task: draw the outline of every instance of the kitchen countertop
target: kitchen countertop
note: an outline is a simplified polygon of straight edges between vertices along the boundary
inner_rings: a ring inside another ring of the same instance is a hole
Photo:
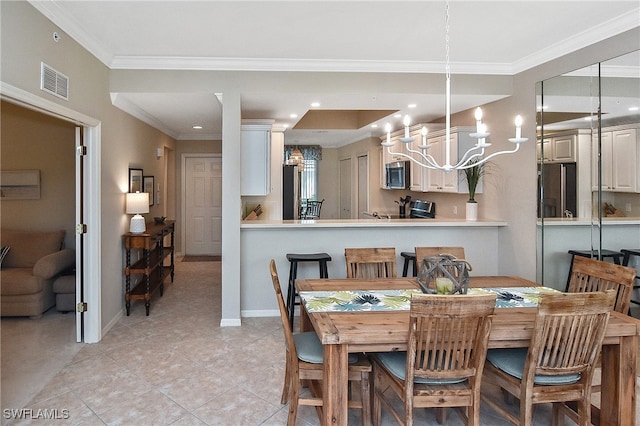
[[[287,228],[354,228],[379,227],[503,227],[507,226],[507,222],[488,219],[481,219],[477,221],[467,221],[464,219],[437,217],[433,219],[406,218],[388,219],[330,219],[308,220],[286,220],[282,221],[266,220],[259,220],[243,221],[241,224],[241,229]]]
[[[593,223],[597,223],[597,219],[593,220],[589,218],[544,218],[544,226],[589,226]],[[640,225],[640,218],[636,217],[604,217],[602,222],[603,226],[611,226]],[[539,218],[537,221],[537,226],[542,226],[542,222]]]

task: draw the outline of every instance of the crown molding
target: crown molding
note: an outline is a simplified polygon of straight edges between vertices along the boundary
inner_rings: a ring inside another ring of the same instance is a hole
[[[299,59],[275,58],[232,58],[194,57],[126,56],[116,56],[109,66],[113,69],[164,70],[198,70],[221,71],[259,71],[292,72],[353,72],[376,73],[443,73],[445,69],[445,62],[421,61],[349,60]],[[488,74],[511,75],[512,69],[511,64],[451,62],[451,66],[458,74]]]
[[[133,56],[117,56],[109,52],[85,30],[82,23],[65,14],[60,0],[42,1],[28,0],[30,4],[108,67],[114,69],[187,70],[240,71],[357,72],[404,73],[443,73],[445,62],[414,61],[340,60],[273,58],[245,58]],[[513,75],[637,27],[640,7],[620,16],[587,29],[576,35],[560,41],[513,63],[451,63],[453,73],[464,74]]]
[[[169,128],[165,126],[163,122],[159,121],[137,105],[132,103],[128,100],[118,95],[118,93],[110,93],[112,104],[116,107],[140,120],[175,139],[179,136]]]
[[[639,27],[640,6],[639,7],[623,15],[584,30],[584,31],[569,38],[560,41],[543,50],[537,52],[524,58],[513,65],[513,73],[516,74],[522,72],[539,65],[558,58],[617,35],[629,30]]]

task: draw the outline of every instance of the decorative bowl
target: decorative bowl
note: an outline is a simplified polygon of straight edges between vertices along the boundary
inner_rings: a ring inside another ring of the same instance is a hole
[[[166,218],[167,217],[162,216],[160,217],[154,217],[154,221],[159,224],[164,222]]]

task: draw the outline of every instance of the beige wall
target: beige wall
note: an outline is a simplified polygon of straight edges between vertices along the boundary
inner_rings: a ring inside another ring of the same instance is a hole
[[[172,170],[164,171],[164,160],[176,147],[173,139],[112,106],[109,87],[110,82],[109,69],[70,37],[53,24],[26,2],[0,2],[0,34],[2,57],[0,74],[4,83],[93,118],[101,122],[101,166],[101,227],[100,232],[102,272],[99,283],[88,283],[100,288],[102,300],[102,328],[108,327],[123,312],[123,256],[121,235],[128,230],[129,217],[125,214],[124,197],[127,187],[129,167],[143,168],[145,175],[153,175],[164,188],[164,176],[171,176]],[[39,80],[41,60],[69,77],[70,82],[69,102],[40,91]],[[166,147],[169,153],[166,157],[156,158],[155,152],[158,147]],[[162,215],[164,206],[153,206],[148,216]],[[57,30],[62,36],[61,42],[55,43],[50,35]],[[169,194],[165,203],[174,201]],[[174,168],[173,162],[167,167]]]
[[[37,169],[40,173],[40,199],[28,200],[0,200],[0,215],[3,229],[36,230],[65,230],[65,247],[75,248],[75,132],[73,124],[3,101],[0,105],[0,119],[1,123],[0,148],[2,154],[0,165],[2,171],[14,170]]]

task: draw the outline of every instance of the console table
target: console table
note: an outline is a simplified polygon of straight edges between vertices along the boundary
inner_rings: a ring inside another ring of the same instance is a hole
[[[174,275],[174,235],[175,221],[166,221],[161,223],[150,222],[146,224],[146,231],[142,233],[127,233],[123,235],[126,255],[125,280],[125,293],[126,315],[130,315],[131,300],[144,300],[147,317],[149,313],[151,295],[160,288],[160,295],[163,295],[165,277],[170,276],[173,283]],[[135,249],[140,255],[138,259],[132,264],[132,253]],[[132,276],[139,276],[139,279],[132,288]],[[170,239],[169,245],[165,246],[166,236]],[[170,259],[170,264],[165,266],[165,259]]]

